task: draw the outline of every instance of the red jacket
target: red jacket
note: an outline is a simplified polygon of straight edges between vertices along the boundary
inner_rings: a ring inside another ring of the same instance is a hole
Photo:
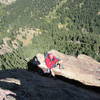
[[[53,55],[53,59],[50,59],[49,55],[49,53],[45,60],[45,62],[47,66],[49,69],[53,68],[53,66],[60,60],[58,59],[54,56]]]

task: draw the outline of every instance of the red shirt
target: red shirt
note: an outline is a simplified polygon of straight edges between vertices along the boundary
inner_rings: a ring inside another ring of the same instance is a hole
[[[45,60],[45,62],[47,66],[49,69],[53,68],[53,66],[60,60],[58,59],[54,56],[53,55],[53,59],[50,59],[49,55],[49,53]]]

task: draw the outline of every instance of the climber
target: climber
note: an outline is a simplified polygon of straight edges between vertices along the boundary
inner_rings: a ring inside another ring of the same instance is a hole
[[[62,66],[61,65],[62,61],[63,60],[61,60],[53,55],[54,54],[48,53],[46,57],[45,58],[45,63],[48,68],[48,71],[46,72],[51,73],[49,72],[53,69],[51,68],[59,67],[60,70],[61,66],[62,68],[64,67]]]

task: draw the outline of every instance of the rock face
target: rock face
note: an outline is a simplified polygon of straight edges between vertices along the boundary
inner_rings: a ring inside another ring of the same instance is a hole
[[[40,75],[36,73],[31,72],[24,70],[20,69],[18,70],[10,70],[0,71],[0,100],[100,100],[100,96],[99,92],[97,92],[93,90],[91,91],[86,89],[81,87],[82,86],[77,86],[76,83],[70,83],[68,79],[65,81],[61,79],[56,78],[56,79],[52,77],[45,77]],[[99,89],[99,87],[96,88]]]
[[[57,68],[53,68],[53,73],[57,74],[55,75],[60,75],[70,79],[72,79],[82,82],[84,84],[94,86],[100,86],[100,63],[96,61],[90,57],[82,54],[77,57],[77,58],[73,56],[65,55],[57,51],[53,50],[49,52],[51,53],[57,57],[61,58],[63,61],[63,63],[64,69],[60,69],[56,67]],[[42,65],[39,66],[42,68],[46,68],[45,64],[43,64],[44,62],[44,58],[42,54],[37,54],[38,59],[39,59],[42,64]]]
[[[16,1],[17,0],[0,0],[0,3],[7,5],[9,5]]]
[[[15,98],[11,99],[13,97],[10,97],[10,99],[9,98],[9,96],[6,96],[10,94],[16,95],[16,94],[8,90],[4,90],[0,88],[0,100],[10,100],[15,100]]]

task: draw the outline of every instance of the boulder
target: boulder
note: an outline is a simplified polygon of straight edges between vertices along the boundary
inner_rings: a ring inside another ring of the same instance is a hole
[[[53,75],[60,75],[70,79],[76,80],[82,82],[84,84],[94,86],[100,86],[100,63],[93,59],[93,58],[82,54],[77,57],[77,58],[73,56],[67,55],[66,55],[55,50],[52,50],[48,52],[51,53],[57,57],[61,58],[63,62],[64,69],[54,68],[52,70]],[[37,54],[37,56],[41,64],[41,65],[38,66],[42,69],[47,68],[44,62],[44,58],[43,54]]]
[[[0,88],[0,100],[16,100],[14,97],[9,95],[9,94],[16,95],[16,94],[8,90],[5,90]]]

